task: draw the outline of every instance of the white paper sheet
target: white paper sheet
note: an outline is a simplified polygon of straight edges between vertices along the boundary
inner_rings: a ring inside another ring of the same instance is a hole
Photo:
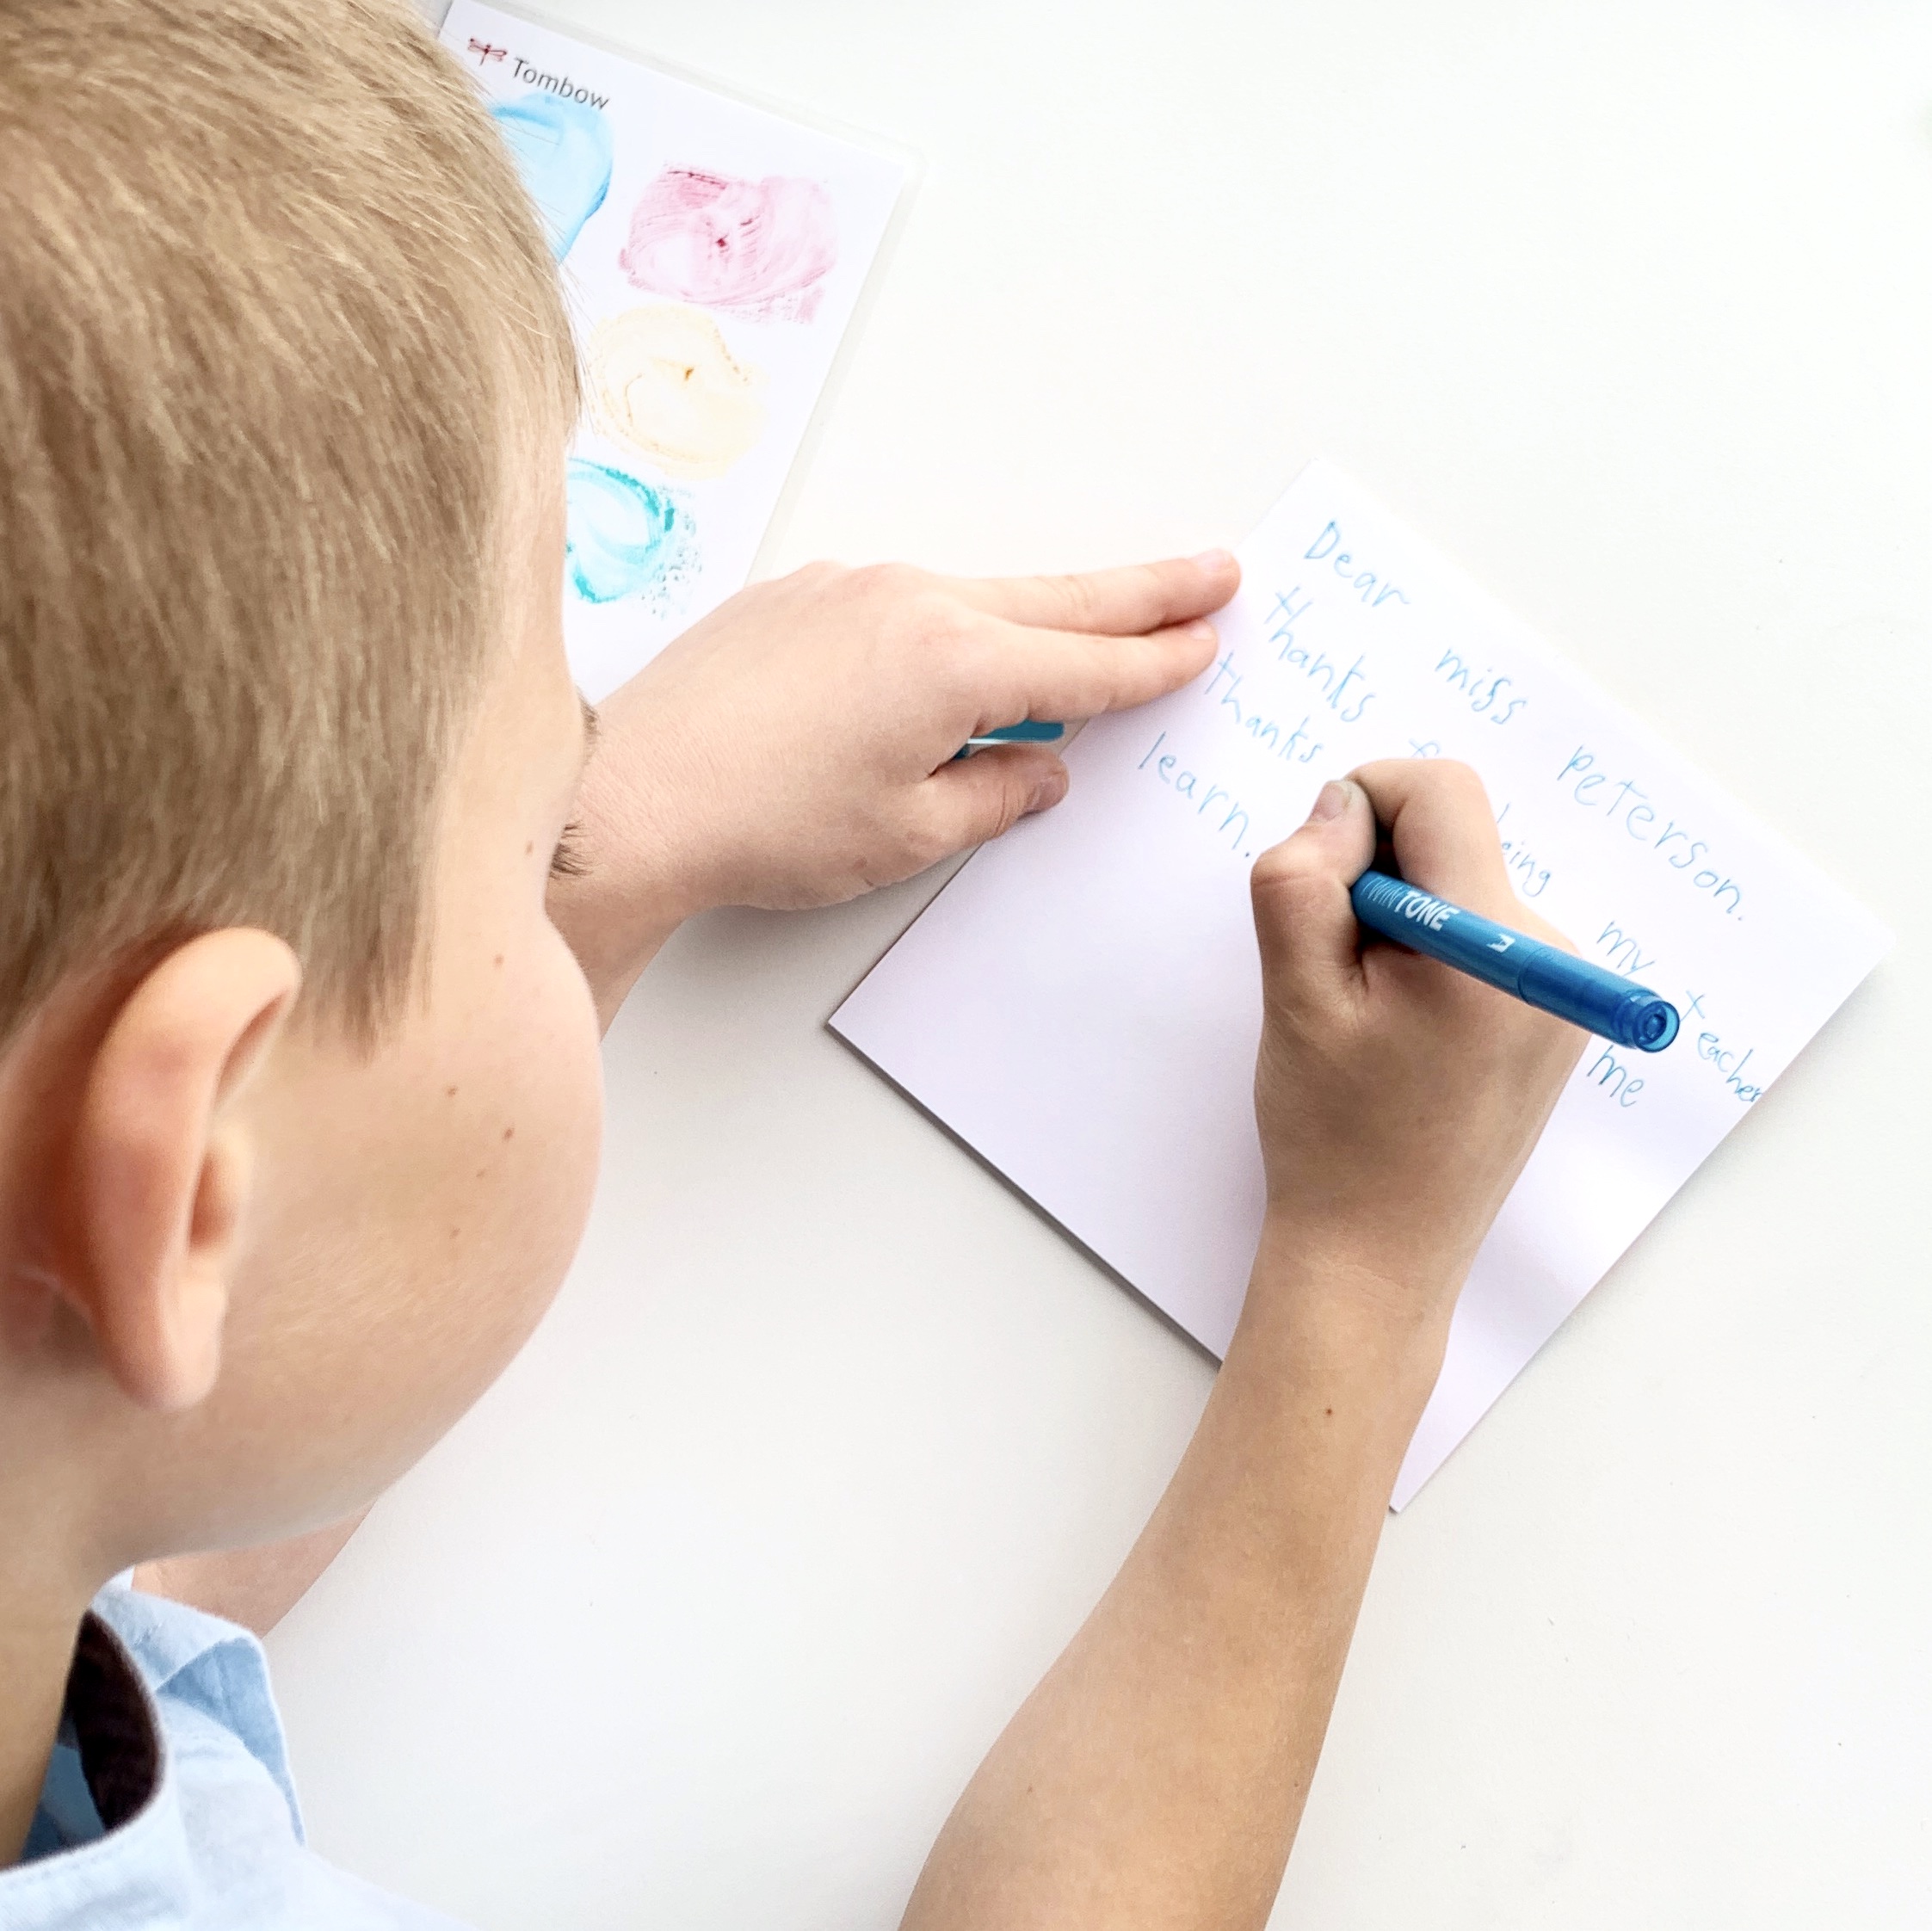
[[[589,392],[588,419],[573,452],[565,635],[574,671],[587,696],[599,698],[744,583],[904,182],[898,161],[469,0],[454,0],[441,35],[478,82],[546,219],[579,325]]]
[[[1517,893],[1590,957],[1670,998],[1684,1014],[1678,1043],[1656,1056],[1590,1042],[1543,1138],[1482,1249],[1459,1308],[1442,1374],[1401,1472],[1393,1502],[1404,1505],[1587,1292],[1883,954],[1890,936],[1867,912],[1559,659],[1456,570],[1327,465],[1305,471],[1243,549],[1244,589],[1221,618],[1218,663],[1189,688],[1142,711],[1096,720],[1072,745],[1068,800],[977,854],[832,1017],[833,1028],[1087,1248],[1218,1355],[1233,1331],[1262,1211],[1262,1179],[1250,1104],[1260,984],[1245,880],[1252,858],[1303,820],[1322,781],[1374,756],[1443,755],[1469,762],[1486,780]]]

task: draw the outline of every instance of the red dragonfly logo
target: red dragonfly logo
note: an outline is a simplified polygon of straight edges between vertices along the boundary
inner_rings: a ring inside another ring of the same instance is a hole
[[[506,56],[507,49],[480,41],[472,37],[469,40],[468,52],[478,58],[480,65],[491,60],[500,61]]]

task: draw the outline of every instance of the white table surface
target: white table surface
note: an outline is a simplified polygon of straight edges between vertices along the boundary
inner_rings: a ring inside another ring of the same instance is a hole
[[[1923,1926],[1932,1903],[1926,1168],[1928,647],[1932,642],[1932,12],[1919,0],[1361,0],[813,2],[552,0],[559,15],[661,58],[918,149],[927,172],[765,560],[904,556],[961,571],[1078,566],[1238,539],[1314,453],[1342,463],[1896,925],[1900,947],[1549,1347],[1386,1537],[1276,1923],[1361,1928]],[[580,1259],[553,1314],[500,1386],[390,1497],[270,1643],[316,1844],[346,1864],[485,1926],[889,1927],[960,1783],[1113,1571],[1165,1480],[1205,1397],[1211,1368],[826,1035],[820,1022],[933,889],[930,879],[823,916],[715,916],[680,935],[612,1031],[605,1183]]]

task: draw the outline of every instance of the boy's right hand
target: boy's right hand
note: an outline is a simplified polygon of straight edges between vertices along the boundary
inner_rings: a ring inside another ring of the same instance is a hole
[[[1067,774],[1052,746],[1008,746],[951,762],[967,737],[1025,719],[1067,722],[1143,703],[1184,684],[1209,665],[1217,639],[1205,616],[1229,601],[1240,577],[1232,555],[1216,553],[1059,578],[954,579],[894,564],[854,570],[819,564],[739,593],[677,639],[599,708],[598,743],[579,799],[584,873],[552,888],[552,909],[599,990],[630,977],[666,930],[691,913],[723,903],[793,908],[832,903],[907,876],[1059,800]]]
[[[1447,760],[1375,762],[1324,788],[1307,824],[1256,862],[1252,892],[1263,969],[1265,1014],[1256,1096],[1268,1188],[1268,1252],[1293,1251],[1291,1275],[1440,1331],[1480,1242],[1529,1155],[1584,1044],[1580,1031],[1436,961],[1385,941],[1365,945],[1348,896],[1353,881],[1376,860],[1380,826],[1401,877],[1454,903],[1561,946],[1567,941],[1518,903],[1509,885],[1490,803],[1474,772]],[[1257,1268],[1256,1292],[1274,1270]]]
[[[965,1931],[994,1922],[1082,1931],[1129,1926],[1258,1928],[1268,1918],[1318,1755],[1383,1517],[1417,1421],[1437,1375],[1455,1289],[1497,1207],[1527,1157],[1582,1046],[1580,1033],[1434,961],[1384,942],[1362,948],[1349,887],[1375,856],[1379,817],[1404,877],[1472,909],[1535,928],[1512,900],[1487,799],[1466,768],[1419,762],[1371,765],[1326,789],[1310,823],[1261,858],[1253,876],[1266,1004],[1256,1094],[1270,1203],[1246,1305],[1194,1435],[1159,1506],[1107,1595],[987,1756],[935,1846],[906,1913],[906,1931]]]

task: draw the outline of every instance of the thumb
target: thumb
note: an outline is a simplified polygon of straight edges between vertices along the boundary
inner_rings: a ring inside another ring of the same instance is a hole
[[[1375,816],[1366,792],[1350,779],[1325,783],[1303,826],[1257,859],[1251,875],[1251,892],[1267,999],[1299,1008],[1327,1003],[1360,977],[1359,929],[1349,898],[1350,886],[1373,859],[1376,838]]]
[[[960,849],[1001,836],[1022,817],[1057,804],[1065,793],[1069,774],[1058,755],[1043,748],[1013,746],[984,750],[941,766],[921,787],[927,817],[923,830],[932,849],[931,862]]]

